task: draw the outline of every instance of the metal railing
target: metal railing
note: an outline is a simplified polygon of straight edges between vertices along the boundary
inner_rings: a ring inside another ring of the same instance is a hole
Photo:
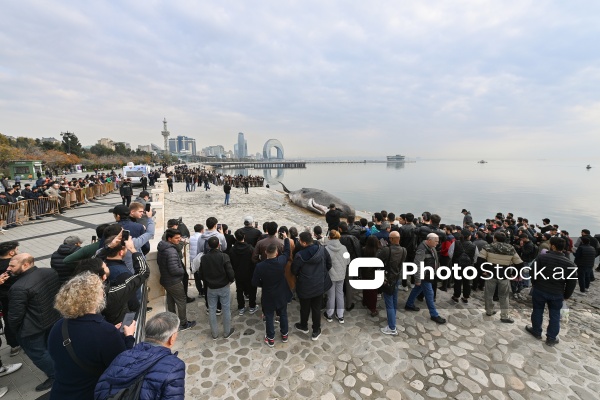
[[[145,331],[147,308],[147,290],[148,292],[147,279],[142,285],[140,289],[142,294],[140,301],[140,308],[138,312],[136,325],[135,340],[135,345],[145,340]]]
[[[30,200],[21,200],[15,203],[0,206],[0,228],[10,225],[22,225],[27,221],[36,217],[58,214],[63,209],[71,208],[77,205],[84,204],[101,196],[103,196],[115,190],[114,183],[106,183],[91,187],[74,189],[69,192],[63,192],[62,197],[42,197]]]

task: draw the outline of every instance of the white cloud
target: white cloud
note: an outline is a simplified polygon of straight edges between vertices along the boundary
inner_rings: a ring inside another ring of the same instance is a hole
[[[240,131],[245,132],[252,152],[260,151],[265,140],[274,136],[283,142],[288,156],[324,156],[334,151],[350,155],[386,155],[393,147],[410,156],[468,156],[493,148],[510,151],[520,147],[534,155],[539,152],[560,154],[566,150],[563,145],[539,145],[541,138],[559,138],[567,131],[577,130],[592,142],[586,150],[591,154],[600,143],[593,133],[598,120],[598,54],[593,51],[598,33],[600,6],[589,2],[523,1],[447,1],[414,2],[308,1],[221,2],[198,1],[132,1],[124,2],[30,1],[10,2],[2,7],[0,41],[0,132],[12,135],[55,136],[62,130],[75,131],[85,145],[110,134],[136,144],[148,141],[161,143],[162,117],[167,117],[172,134],[195,136],[200,145],[221,143],[229,149]]]

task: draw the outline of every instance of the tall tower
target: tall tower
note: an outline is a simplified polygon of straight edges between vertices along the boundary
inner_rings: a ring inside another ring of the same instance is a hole
[[[237,145],[238,151],[238,158],[240,159],[245,158],[248,156],[247,151],[247,144],[245,139],[244,138],[244,133],[240,132],[238,134],[238,147]]]
[[[163,121],[164,128],[162,132],[161,131],[163,138],[164,136],[164,153],[167,157],[169,154],[169,148],[168,137],[170,136],[170,132],[167,129],[167,122],[165,117]]]

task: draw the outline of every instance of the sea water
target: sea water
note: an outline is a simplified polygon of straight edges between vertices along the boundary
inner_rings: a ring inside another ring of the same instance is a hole
[[[357,209],[371,213],[383,210],[397,214],[411,212],[417,216],[426,211],[439,214],[445,224],[462,224],[462,208],[471,211],[474,222],[482,222],[487,218],[492,218],[499,212],[506,214],[511,211],[515,218],[521,216],[529,219],[530,224],[542,224],[542,219],[547,218],[577,238],[583,228],[589,229],[593,234],[600,233],[600,214],[598,210],[600,167],[586,170],[587,163],[572,161],[538,160],[491,161],[482,165],[473,160],[466,161],[448,160],[419,160],[415,162],[397,163],[349,163],[307,164],[306,169],[250,170],[223,170],[227,174],[240,173],[263,176],[272,188],[281,190],[280,180],[290,191],[306,187],[326,190],[352,205]]]

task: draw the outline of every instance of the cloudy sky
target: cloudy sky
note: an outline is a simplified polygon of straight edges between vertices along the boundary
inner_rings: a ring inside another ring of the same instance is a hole
[[[600,147],[600,2],[527,0],[365,1],[101,1],[3,0],[0,21],[0,133],[13,136],[60,137],[61,130],[74,132],[85,146],[104,136],[134,144],[161,143],[162,120],[166,116],[171,134],[195,137],[198,147],[220,144],[231,150],[239,132],[245,132],[250,153],[260,151],[267,138],[278,138],[284,145],[286,157],[359,156],[380,157],[398,153],[413,157],[491,158],[536,157],[597,157]]]

